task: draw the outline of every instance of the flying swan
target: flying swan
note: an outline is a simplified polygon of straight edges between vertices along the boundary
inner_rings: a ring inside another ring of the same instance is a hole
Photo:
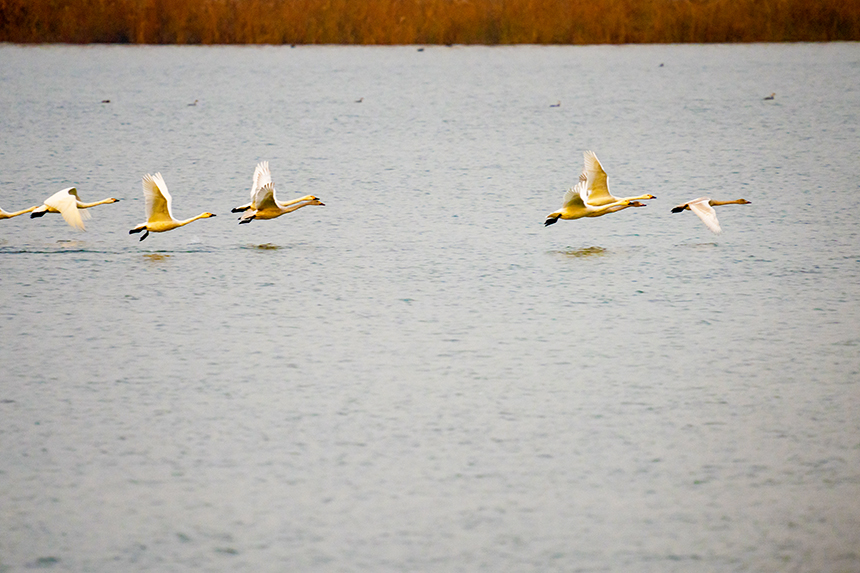
[[[145,231],[140,241],[146,239],[150,232],[165,232],[188,224],[198,219],[214,217],[214,213],[206,212],[185,220],[178,220],[173,217],[172,210],[172,198],[161,174],[157,172],[155,175],[145,174],[142,179],[142,184],[145,200],[145,205],[147,221],[130,230],[129,234]]]
[[[12,212],[7,212],[0,208],[0,220],[15,217],[24,214],[28,213],[36,209],[36,206],[33,206],[26,209],[20,211]]]
[[[240,218],[239,224],[248,223],[252,220],[257,219],[263,220],[276,218],[280,216],[294,211],[300,208],[311,205],[316,205],[325,206],[320,200],[312,196],[307,196],[309,199],[304,198],[286,203],[282,203],[278,201],[275,195],[275,188],[273,182],[269,182],[258,189],[253,202],[254,208],[245,212]]]
[[[633,206],[645,205],[631,205],[631,200],[621,199],[615,202],[600,206],[592,205],[589,200],[586,175],[582,172],[579,182],[565,193],[561,210],[549,214],[545,222],[545,227],[557,222],[559,218],[564,219],[576,219],[586,217],[597,217]]]
[[[234,208],[230,211],[234,213],[243,212],[249,210],[256,210],[255,199],[258,190],[266,184],[272,182],[268,161],[263,161],[257,165],[254,172],[250,194],[250,203]],[[296,199],[284,202],[278,201],[278,205],[285,207],[304,201],[310,201],[318,199],[312,195],[307,195]]]
[[[41,217],[48,213],[60,213],[66,222],[75,229],[86,231],[83,219],[89,219],[90,215],[85,211],[81,210],[104,204],[116,203],[120,199],[112,198],[104,199],[100,201],[89,203],[84,203],[80,201],[75,186],[62,190],[47,198],[42,205],[33,209],[30,215],[31,218]]]
[[[622,200],[622,198],[618,198],[612,195],[609,190],[607,180],[607,175],[593,150],[584,152],[584,172],[587,178],[588,198],[589,203],[596,206],[602,206]],[[656,199],[651,193],[634,197],[623,198],[623,200],[631,201]]]
[[[751,202],[744,199],[740,199],[729,201],[720,201],[712,200],[707,197],[702,197],[674,207],[671,211],[673,213],[678,213],[686,210],[690,210],[697,215],[708,228],[716,234],[721,234],[721,229],[715,211],[712,207],[717,206],[733,204],[750,204]]]

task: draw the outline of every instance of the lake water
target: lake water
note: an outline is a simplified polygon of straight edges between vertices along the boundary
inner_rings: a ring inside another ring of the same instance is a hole
[[[860,70],[860,44],[548,47],[0,47],[0,207],[21,210],[72,184],[85,202],[116,196],[121,202],[92,209],[87,233],[74,232],[58,215],[0,220],[0,570],[133,571],[860,572]],[[586,148],[598,153],[616,196],[655,194],[648,207],[543,227],[578,176]],[[281,200],[313,193],[327,205],[241,226],[229,209],[246,202],[254,165],[269,160]],[[210,210],[219,216],[141,241],[127,230],[145,220],[141,175],[161,171],[180,219]],[[704,195],[753,203],[717,208],[724,233],[715,237],[692,213],[670,214],[671,206]]]

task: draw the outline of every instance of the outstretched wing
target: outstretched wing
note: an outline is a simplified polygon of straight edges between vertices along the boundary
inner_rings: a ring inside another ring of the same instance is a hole
[[[709,204],[709,198],[704,197],[690,202],[687,204],[690,208],[702,221],[710,230],[716,234],[721,234],[721,229],[715,211]]]
[[[587,182],[581,181],[576,185],[569,189],[565,194],[563,200],[563,208],[568,208],[573,207],[582,209],[586,209],[585,202],[587,194],[586,183]]]
[[[79,230],[86,231],[82,218],[81,213],[77,207],[77,200],[78,200],[76,188],[72,187],[61,190],[45,200],[44,204],[58,211],[69,225],[74,228]]]
[[[601,205],[617,201],[618,199],[611,195],[608,188],[607,175],[599,161],[596,155],[593,151],[586,151],[584,154],[584,171],[587,177],[587,183],[589,194],[589,202],[595,205]]]
[[[263,210],[267,209],[278,208],[277,202],[275,196],[275,189],[274,184],[270,181],[258,189],[254,199],[255,209],[258,210]]]
[[[253,178],[250,196],[252,204],[253,205],[256,194],[259,189],[268,183],[272,182],[268,161],[262,161],[256,166]]]
[[[154,175],[147,174],[143,176],[142,185],[145,198],[146,213],[148,222],[170,221],[173,220],[172,209],[172,198],[165,183],[163,178],[159,172]]]

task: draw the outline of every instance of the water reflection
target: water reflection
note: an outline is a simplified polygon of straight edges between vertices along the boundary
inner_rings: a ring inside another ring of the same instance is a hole
[[[572,249],[553,251],[550,253],[564,257],[575,258],[598,257],[606,255],[610,252],[607,249],[597,246],[588,247],[579,249]]]
[[[144,254],[144,258],[150,261],[154,262],[163,261],[171,257],[171,254],[154,253]]]

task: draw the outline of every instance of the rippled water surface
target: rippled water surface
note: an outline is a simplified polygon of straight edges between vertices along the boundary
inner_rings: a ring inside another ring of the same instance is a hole
[[[40,568],[75,571],[654,571],[854,572],[860,570],[860,185],[860,45],[619,46],[615,47],[226,47],[0,47],[0,205],[9,212],[32,205],[73,184],[86,202],[114,196],[121,202],[94,208],[85,234],[73,230],[57,215],[0,220],[0,572]],[[655,194],[648,207],[543,227],[579,174],[584,149],[597,151],[616,195]],[[326,203],[240,227],[230,209],[247,201],[253,167],[268,159],[282,200],[313,193]],[[219,216],[141,241],[126,231],[144,220],[141,175],[161,171],[180,219],[210,210]],[[671,206],[704,195],[753,203],[717,208],[724,233],[715,237],[692,213],[670,214]]]

